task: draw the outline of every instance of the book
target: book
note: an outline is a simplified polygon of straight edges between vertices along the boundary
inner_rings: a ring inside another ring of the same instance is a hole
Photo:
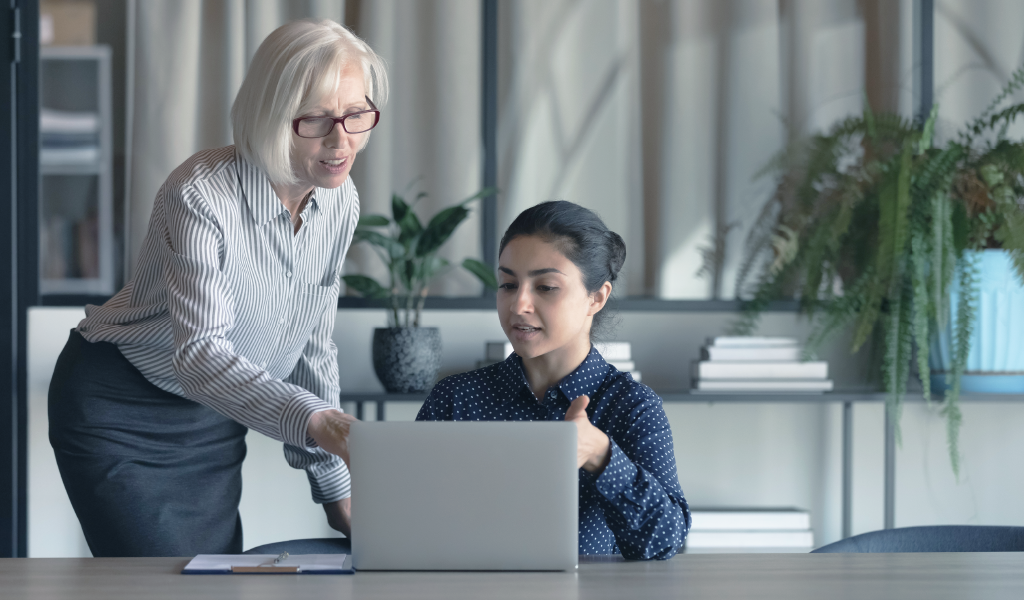
[[[512,344],[506,341],[491,341],[486,343],[485,360],[492,362],[497,362],[505,360],[513,351]]]
[[[766,347],[789,346],[799,346],[797,338],[783,337],[734,336],[707,337],[707,345],[718,347]]]
[[[631,352],[631,342],[598,342],[593,345],[607,362],[629,361],[632,359]]]
[[[799,346],[776,346],[754,347],[729,347],[707,346],[702,349],[702,359],[716,361],[766,361],[795,362],[800,361],[801,350]]]
[[[775,548],[801,548],[809,550],[814,546],[813,532],[809,530],[795,531],[691,531],[687,534],[686,543],[686,548],[688,552],[692,549],[739,549],[760,548],[764,549]]]
[[[780,362],[768,361],[760,362],[746,361],[726,362],[705,361],[693,363],[693,377],[710,380],[721,379],[766,379],[815,380],[828,379],[828,361],[814,361],[802,362],[792,361]]]
[[[739,508],[695,508],[691,510],[692,519],[691,532],[698,531],[775,531],[790,530],[805,531],[811,528],[809,511],[793,508],[751,509]]]
[[[717,392],[819,392],[831,391],[833,387],[833,380],[786,380],[752,379],[748,380],[733,379],[729,380],[694,380],[693,389],[698,391]]]

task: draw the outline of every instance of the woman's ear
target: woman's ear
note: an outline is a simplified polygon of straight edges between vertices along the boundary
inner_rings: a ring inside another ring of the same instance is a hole
[[[592,316],[602,310],[611,295],[612,289],[612,284],[606,280],[600,288],[590,295],[590,304],[587,316]]]

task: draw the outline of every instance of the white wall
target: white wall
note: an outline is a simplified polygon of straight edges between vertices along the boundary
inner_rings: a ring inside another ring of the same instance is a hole
[[[681,485],[693,506],[796,506],[811,509],[817,545],[840,538],[841,409],[838,405],[788,404],[709,404],[667,404],[666,409],[673,431]],[[1024,435],[1024,405],[1000,402],[965,404],[961,444],[964,457],[961,481],[953,480],[946,452],[944,421],[921,403],[907,403],[903,418],[903,444],[897,456],[896,526],[948,523],[1024,525]],[[52,367],[70,329],[82,316],[81,309],[35,308],[30,314],[29,556],[89,556],[62,486],[46,436],[46,391]],[[249,434],[241,510],[247,547],[278,540],[331,535],[319,507],[311,503],[305,475],[286,466],[279,444],[258,434]],[[635,312],[621,314],[617,338],[633,344],[634,356],[645,382],[658,390],[681,390],[688,387],[688,364],[697,357],[703,338],[721,333],[734,316],[724,313]],[[854,407],[853,533],[879,529],[883,526],[883,414],[881,404],[862,404]],[[504,339],[493,311],[426,311],[424,325],[441,327],[444,349],[443,375],[471,369],[482,356],[484,341]],[[336,332],[343,391],[380,391],[373,371],[369,348],[373,329],[386,323],[381,310],[343,310],[338,313]],[[851,357],[841,341],[822,351],[839,388],[864,384],[866,353]],[[808,326],[791,313],[766,314],[761,333],[805,335]],[[385,416],[392,421],[414,419],[418,404],[388,404]]]

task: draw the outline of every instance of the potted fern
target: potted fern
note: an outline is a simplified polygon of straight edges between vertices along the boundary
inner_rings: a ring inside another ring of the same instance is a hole
[[[434,384],[441,362],[441,340],[438,328],[420,327],[422,311],[432,280],[453,266],[438,254],[439,249],[469,214],[469,203],[495,193],[493,189],[485,189],[463,201],[440,211],[424,226],[414,210],[415,206],[426,194],[420,193],[411,204],[398,194],[392,196],[392,217],[370,214],[360,216],[352,243],[367,243],[386,265],[389,279],[385,286],[369,276],[355,274],[342,276],[347,287],[368,298],[385,300],[388,311],[388,327],[375,329],[373,341],[373,361],[376,375],[388,392],[403,393],[426,391]],[[478,260],[467,258],[460,264],[490,289],[497,289],[496,277],[491,269]]]
[[[982,114],[945,143],[934,144],[937,107],[922,124],[891,114],[874,114],[867,106],[862,114],[837,122],[829,131],[798,142],[778,154],[763,172],[776,175],[777,185],[750,234],[737,288],[749,290],[745,312],[733,328],[735,334],[752,333],[767,302],[782,297],[798,297],[801,309],[814,323],[807,347],[811,352],[827,337],[841,328],[852,327],[854,353],[872,336],[880,346],[881,370],[889,412],[897,421],[912,369],[916,367],[924,397],[930,402],[934,383],[945,393],[940,409],[947,421],[947,438],[953,472],[959,474],[958,434],[961,418],[958,400],[973,368],[983,372],[993,367],[979,361],[981,345],[1003,343],[996,351],[1005,374],[1024,373],[1024,331],[1005,332],[1008,323],[1024,328],[1024,141],[1007,139],[1008,126],[1024,113],[1024,103],[1004,105],[1024,84],[1022,67]],[[999,302],[978,302],[992,287],[1016,295],[1001,307],[1013,314],[979,315],[979,311],[995,309]],[[994,323],[1001,331],[979,331],[978,323]],[[1004,391],[1024,384],[1011,376]]]

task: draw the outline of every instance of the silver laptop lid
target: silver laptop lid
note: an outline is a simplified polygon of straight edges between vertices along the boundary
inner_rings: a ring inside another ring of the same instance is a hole
[[[576,425],[564,422],[358,422],[352,425],[349,444],[352,491],[352,539],[353,567],[364,570],[568,570],[576,567],[578,552],[578,473],[576,465]]]

